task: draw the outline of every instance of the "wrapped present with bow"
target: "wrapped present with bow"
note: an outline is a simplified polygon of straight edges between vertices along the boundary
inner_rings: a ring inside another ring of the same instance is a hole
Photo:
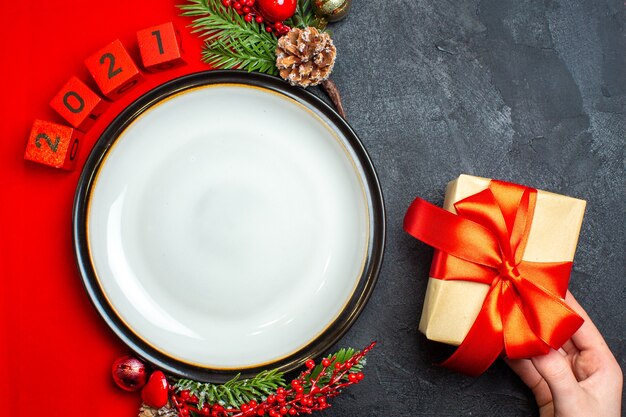
[[[459,346],[452,356],[443,362],[444,366],[471,375],[480,375],[502,354],[514,359],[536,356],[561,347],[584,322],[564,301],[586,201],[514,184],[466,175],[462,176],[448,184],[443,210],[417,197],[405,215],[404,228],[409,234],[435,248],[422,315],[419,327],[428,339]]]

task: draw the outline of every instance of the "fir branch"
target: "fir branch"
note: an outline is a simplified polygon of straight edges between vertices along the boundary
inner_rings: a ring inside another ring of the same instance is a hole
[[[206,41],[203,50],[203,61],[217,68],[229,69],[233,68],[277,74],[277,70],[275,66],[277,39],[273,33],[265,32],[265,26],[254,21],[248,22],[233,9],[222,5],[220,0],[189,0],[190,3],[178,6],[182,11],[182,16],[194,18],[191,24],[192,32],[197,34]]]
[[[314,19],[315,15],[313,11],[312,4],[312,0],[298,0],[296,10],[294,16],[285,22],[289,26],[294,27],[305,28],[310,26],[314,26]]]
[[[260,398],[264,399],[275,392],[277,388],[286,386],[283,373],[273,370],[270,371],[263,371],[251,379],[239,379],[239,375],[224,384],[218,385],[219,384],[203,383],[186,379],[181,379],[177,381],[174,387],[177,392],[187,390],[191,396],[195,395],[198,399],[198,410],[205,404],[218,404],[225,407],[228,406],[237,408],[253,399]]]

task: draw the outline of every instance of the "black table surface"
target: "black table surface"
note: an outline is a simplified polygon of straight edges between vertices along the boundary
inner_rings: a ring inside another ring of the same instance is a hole
[[[600,329],[621,365],[626,370],[626,171],[626,14],[623,0],[530,1],[526,0],[470,0],[448,1],[420,0],[389,1],[355,0],[348,18],[332,27],[339,57],[332,76],[342,93],[348,120],[359,135],[375,163],[384,192],[387,212],[388,237],[383,268],[375,292],[360,318],[338,345],[360,347],[376,339],[379,345],[370,355],[364,381],[333,401],[333,407],[321,416],[537,416],[533,395],[501,360],[480,377],[469,378],[432,365],[449,351],[442,345],[426,340],[417,330],[423,302],[432,250],[404,233],[401,226],[406,208],[416,195],[441,205],[445,184],[462,173],[500,179],[585,199],[588,203],[574,264],[570,288]]]

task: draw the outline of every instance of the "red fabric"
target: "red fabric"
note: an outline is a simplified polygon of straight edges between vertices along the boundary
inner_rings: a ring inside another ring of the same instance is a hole
[[[0,49],[2,56],[0,67],[0,188],[2,195],[0,206],[0,392],[1,414],[23,417],[45,415],[51,417],[72,416],[115,417],[136,416],[141,396],[125,393],[115,387],[110,376],[110,367],[114,359],[128,351],[100,318],[88,300],[75,265],[71,231],[71,209],[78,176],[92,146],[104,128],[121,110],[142,93],[176,76],[206,69],[200,61],[200,43],[185,27],[189,20],[180,18],[174,2],[113,0],[105,2],[70,0],[36,1],[0,1]],[[37,118],[67,125],[48,105],[53,97],[74,74],[93,88],[97,89],[83,64],[86,58],[115,39],[120,39],[136,62],[140,62],[136,37],[136,31],[172,20],[180,29],[188,65],[158,74],[145,74],[146,81],[113,104],[89,131],[81,145],[77,166],[73,172],[66,172],[24,161],[23,156],[28,135],[33,122]]]
[[[442,365],[470,375],[477,375],[485,371],[503,351],[510,358],[525,358],[547,353],[551,347],[557,349],[579,328],[583,321],[564,301],[572,262],[533,263],[522,260],[534,212],[537,191],[533,189],[498,181],[491,181],[487,189],[455,203],[456,215],[417,198],[408,209],[404,223],[405,230],[413,236],[437,249],[430,272],[430,277],[446,280],[466,280],[490,285],[489,291],[476,320],[458,349]]]

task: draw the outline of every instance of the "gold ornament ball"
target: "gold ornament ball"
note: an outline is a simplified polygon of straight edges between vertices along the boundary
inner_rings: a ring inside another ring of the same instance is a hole
[[[349,11],[351,4],[351,0],[313,0],[313,7],[315,14],[321,17],[325,18],[330,22],[335,22],[341,20],[346,17]]]

